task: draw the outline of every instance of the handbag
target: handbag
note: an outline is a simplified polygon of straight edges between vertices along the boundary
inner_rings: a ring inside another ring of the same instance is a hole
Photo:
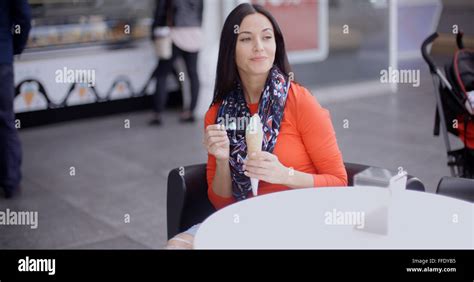
[[[172,40],[170,34],[170,28],[168,27],[158,27],[154,29],[155,38],[154,42],[155,52],[158,58],[163,60],[167,60],[171,59],[172,55]]]
[[[155,52],[158,58],[162,60],[167,60],[171,59],[172,55],[172,47],[173,43],[171,37],[171,31],[170,27],[172,26],[171,11],[171,6],[172,4],[170,0],[166,0],[166,22],[167,26],[158,26],[153,30],[155,38],[154,42]]]

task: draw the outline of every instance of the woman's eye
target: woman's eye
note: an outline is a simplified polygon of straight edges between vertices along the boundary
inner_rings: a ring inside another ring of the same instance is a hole
[[[268,36],[264,37],[264,39],[268,40],[272,39],[272,36]]]
[[[250,38],[242,38],[240,41],[242,42],[249,41],[250,41]]]

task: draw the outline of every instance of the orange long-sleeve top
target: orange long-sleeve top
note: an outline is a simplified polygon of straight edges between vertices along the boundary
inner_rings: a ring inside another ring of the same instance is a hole
[[[467,132],[465,132],[465,128],[464,119],[462,116],[458,116],[458,120],[459,122],[458,127],[458,131],[460,139],[464,142],[467,147],[471,149],[474,149],[474,123],[472,122],[468,122],[467,127]]]
[[[294,82],[290,86],[278,137],[273,152],[284,166],[291,167],[295,170],[313,175],[313,181],[314,187],[347,186],[347,175],[340,150],[338,146],[334,129],[330,117],[329,111],[323,108],[307,89]],[[208,153],[207,171],[208,197],[216,209],[220,209],[235,202],[235,197],[222,197],[214,192],[212,185],[216,170],[216,158]],[[268,183],[260,180],[258,190],[259,195],[292,189],[283,185]],[[216,103],[210,107],[205,116],[205,127],[216,123],[218,110],[221,103]],[[258,113],[258,103],[248,105],[251,115]]]

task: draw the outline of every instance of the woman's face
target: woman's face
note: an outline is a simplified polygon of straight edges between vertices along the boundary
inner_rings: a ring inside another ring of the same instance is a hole
[[[236,47],[236,63],[239,73],[243,73],[247,75],[267,75],[269,71],[272,67],[275,59],[276,45],[272,23],[262,14],[257,13],[246,16],[243,20],[240,26]]]

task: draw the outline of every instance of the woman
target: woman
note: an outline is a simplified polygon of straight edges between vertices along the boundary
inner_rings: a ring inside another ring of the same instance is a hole
[[[180,122],[194,122],[195,120],[193,113],[196,107],[198,98],[200,85],[197,68],[198,53],[203,43],[203,36],[201,28],[203,16],[203,0],[158,0],[155,12],[154,21],[152,25],[152,40],[155,40],[155,31],[157,28],[170,27],[170,32],[168,36],[172,39],[172,53],[171,58],[165,59],[161,59],[155,72],[156,78],[156,88],[154,98],[154,113],[149,125],[161,125],[162,121],[161,114],[165,106],[167,95],[167,89],[166,84],[168,74],[173,70],[173,64],[178,57],[183,57],[189,78],[191,90],[191,102],[189,108],[182,112]]]
[[[286,54],[283,36],[275,20],[265,9],[258,5],[241,4],[231,12],[224,25],[221,38],[216,81],[213,102],[205,117],[205,131],[204,144],[208,151],[207,179],[208,183],[208,195],[212,204],[218,209],[252,196],[250,178],[259,178],[258,195],[293,189],[313,187],[347,186],[347,176],[328,111],[322,108],[308,90],[289,79],[290,69]],[[264,136],[261,153],[246,156],[245,129],[239,127],[239,120],[247,119],[255,113],[259,114],[263,124]],[[192,248],[193,238],[200,225],[195,225],[190,229],[176,236],[168,241],[167,248]],[[222,121],[228,128],[222,127]]]

